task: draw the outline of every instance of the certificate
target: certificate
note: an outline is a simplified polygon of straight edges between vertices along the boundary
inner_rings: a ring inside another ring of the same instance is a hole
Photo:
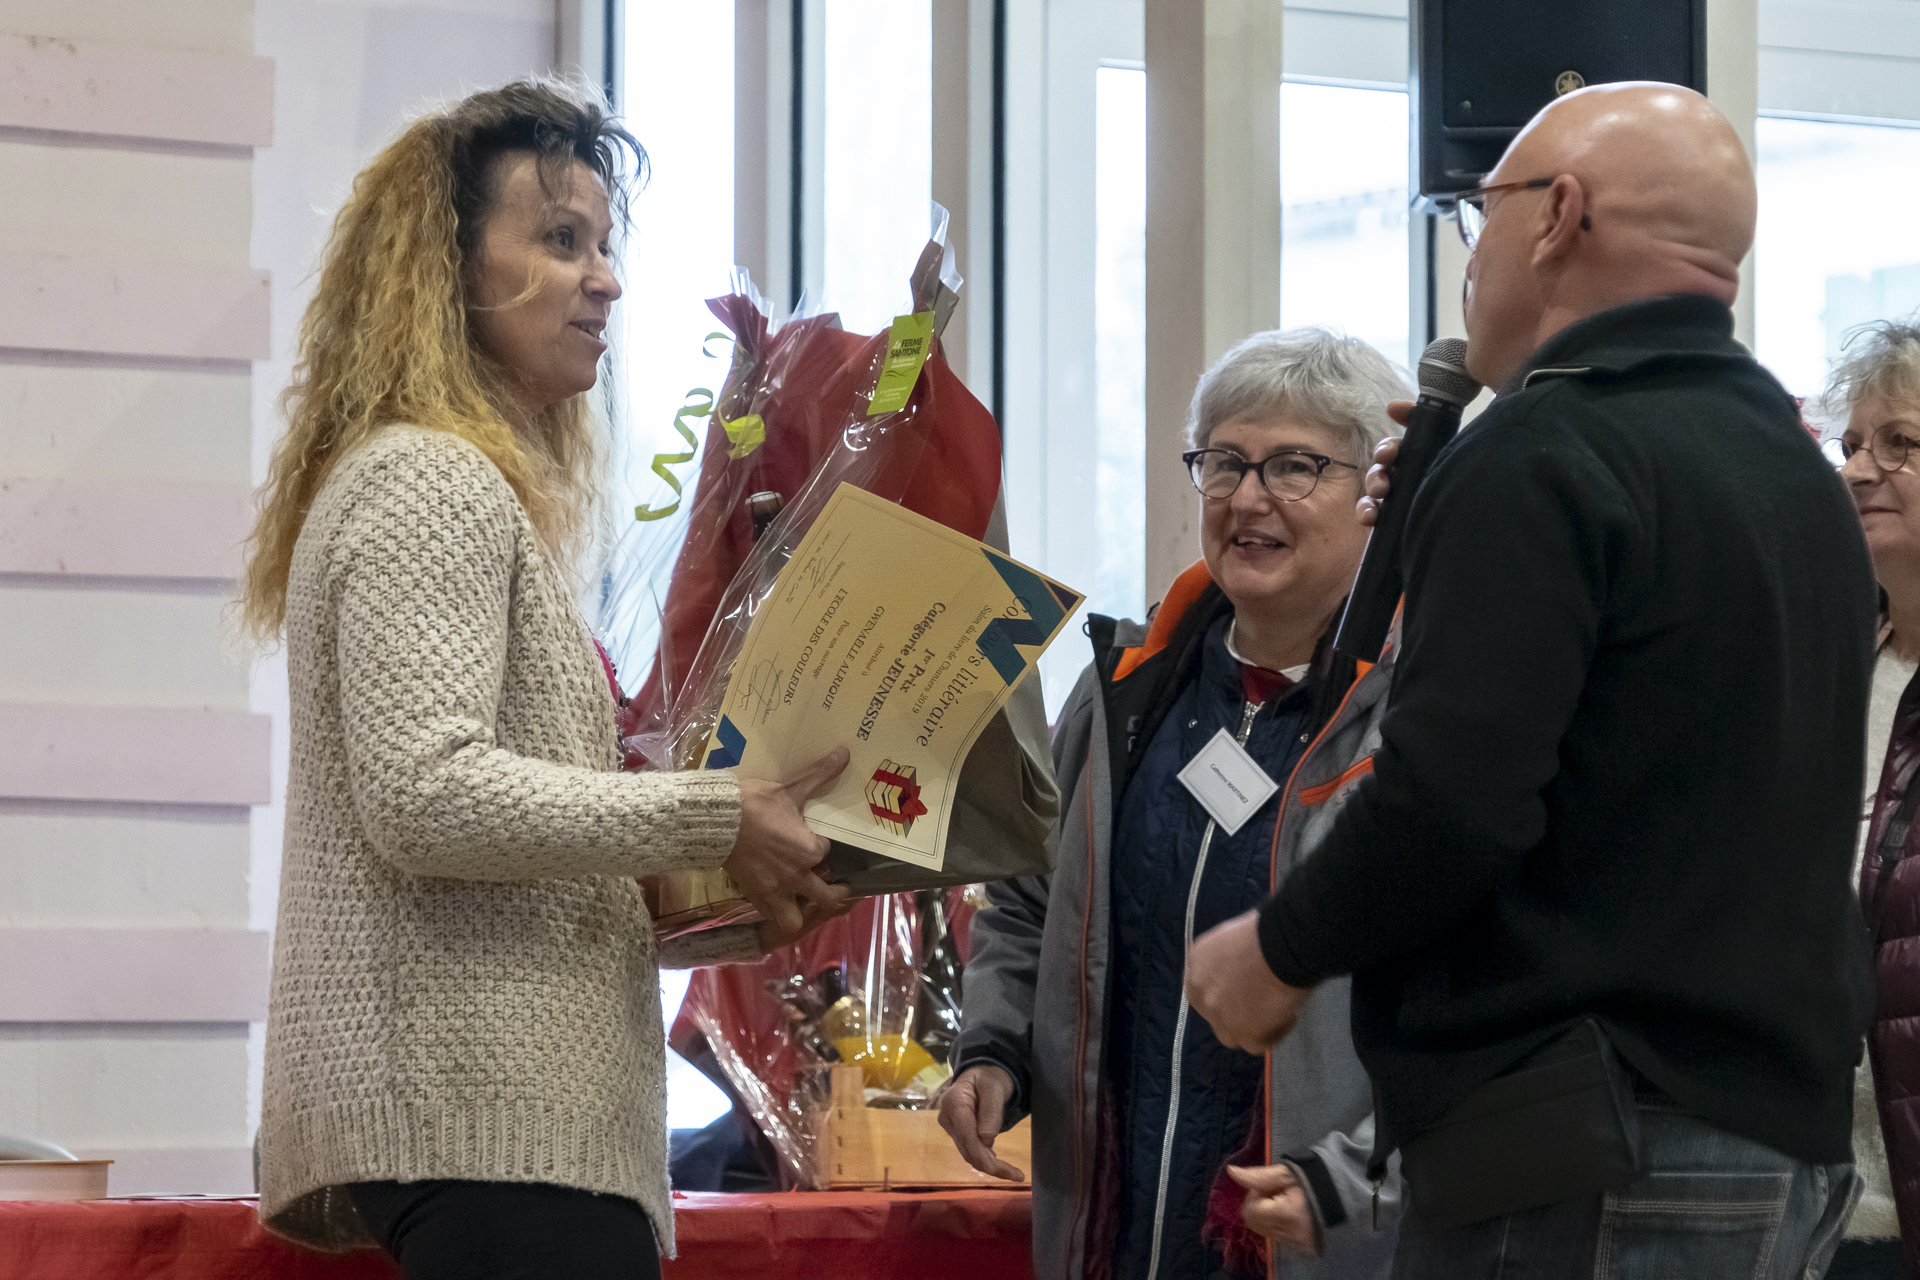
[[[836,745],[848,746],[852,759],[832,790],[807,805],[806,820],[820,835],[923,867],[940,869],[960,769],[980,733],[1085,597],[971,538],[848,484],[842,483],[802,540],[752,619],[701,762],[705,768],[735,767],[744,776],[777,780],[790,776]]]

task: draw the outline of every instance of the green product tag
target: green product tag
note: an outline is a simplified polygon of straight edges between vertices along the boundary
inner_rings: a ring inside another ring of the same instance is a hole
[[[874,416],[904,409],[930,350],[934,318],[932,311],[897,316],[890,329],[886,357],[867,415]]]
[[[728,456],[734,459],[743,458],[750,455],[765,442],[766,434],[764,421],[760,415],[751,414],[722,424],[730,445]]]

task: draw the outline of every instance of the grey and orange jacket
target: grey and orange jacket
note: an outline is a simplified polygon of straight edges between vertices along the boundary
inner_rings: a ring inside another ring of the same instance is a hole
[[[1040,1280],[1066,1280],[1105,1273],[1114,1198],[1111,1118],[1102,1142],[1112,968],[1111,862],[1117,802],[1154,733],[1195,669],[1208,626],[1230,607],[1199,564],[1177,579],[1148,628],[1096,616],[1088,624],[1095,655],[1061,713],[1052,748],[1065,801],[1054,832],[1052,873],[989,885],[991,908],[975,916],[964,983],[964,1030],[952,1054],[955,1071],[987,1062],[1004,1068],[1016,1083],[1004,1126],[1033,1116],[1034,1266]],[[1372,1090],[1351,1044],[1347,981],[1321,983],[1293,1032],[1268,1055],[1265,1159],[1293,1164],[1313,1204],[1323,1237],[1319,1257],[1279,1253],[1272,1274],[1294,1280],[1368,1280],[1388,1274],[1401,1200],[1396,1164],[1376,1193],[1366,1170],[1373,1145]],[[1284,783],[1279,803],[1251,819],[1273,831],[1276,886],[1305,856],[1370,763],[1391,676],[1393,640],[1385,655],[1358,678]]]

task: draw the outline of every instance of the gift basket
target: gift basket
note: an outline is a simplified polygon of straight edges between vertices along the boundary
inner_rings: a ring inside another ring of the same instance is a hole
[[[619,711],[621,741],[627,768],[691,768],[711,733],[751,617],[827,501],[843,483],[854,486],[1004,551],[1000,435],[993,418],[947,365],[938,338],[962,287],[946,239],[946,213],[935,204],[932,235],[908,276],[912,309],[883,334],[863,336],[841,329],[837,314],[803,307],[781,322],[741,271],[733,294],[708,303],[732,336],[732,364],[718,394],[696,389],[674,420],[689,450],[653,459],[665,490],[636,511],[636,520],[614,552],[599,630],[618,668],[647,673]],[[834,876],[862,895],[978,882],[1045,871],[1045,841],[1058,805],[1039,683],[1027,679],[983,732],[965,760],[941,870],[915,867],[836,841],[827,861]],[[655,926],[663,936],[746,918],[736,894],[719,873],[662,878]],[[672,566],[663,600],[650,592],[670,557]],[[697,470],[684,482],[673,469],[698,457]],[[708,430],[700,443],[687,422],[705,416]]]
[[[781,1185],[816,1189],[879,1186],[999,1185],[962,1162],[930,1106],[948,1075],[946,1056],[959,1032],[961,983],[973,906],[966,889],[952,888],[877,896],[862,901],[853,912],[756,964],[709,968],[695,973],[669,1040],[686,1058],[715,1059],[778,1156]],[[1029,1168],[1025,1122],[996,1143],[997,1152],[1023,1170]]]
[[[731,365],[717,394],[696,388],[673,422],[687,449],[652,459],[660,484],[614,552],[598,630],[615,665],[644,675],[617,717],[626,768],[683,769],[697,765],[754,613],[831,495],[847,483],[1005,552],[998,424],[947,365],[938,340],[961,286],[946,239],[946,212],[935,205],[932,236],[908,275],[912,308],[881,335],[850,334],[833,313],[803,306],[781,321],[740,271],[732,294],[708,303],[731,337]],[[1022,680],[964,758],[940,869],[914,866],[836,841],[828,858],[829,873],[863,898],[852,912],[757,963],[697,971],[673,1032],[684,1057],[715,1060],[777,1153],[785,1186],[987,1182],[959,1159],[927,1104],[946,1077],[945,1056],[957,1033],[968,906],[959,885],[1047,871],[1046,841],[1059,804],[1038,680]],[[752,918],[721,874],[658,877],[648,887],[661,937]],[[911,774],[876,779],[876,804],[905,809]]]

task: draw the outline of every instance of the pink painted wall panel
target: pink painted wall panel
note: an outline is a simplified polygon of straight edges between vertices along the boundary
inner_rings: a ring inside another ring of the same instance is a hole
[[[0,347],[196,359],[258,360],[269,357],[270,301],[268,273],[247,268],[208,264],[152,264],[0,258]]]
[[[239,930],[25,929],[0,931],[0,1022],[244,1022],[264,1020],[266,1015],[270,950],[267,932]]]
[[[0,798],[252,806],[270,802],[270,717],[235,711],[114,706],[0,704]]]
[[[0,573],[20,573],[218,579],[235,578],[241,566],[240,545],[251,528],[251,494],[243,487],[178,484],[145,485],[134,481],[0,477]]]
[[[271,58],[134,47],[25,35],[0,35],[0,126],[238,146],[268,146],[272,140],[273,62]]]

